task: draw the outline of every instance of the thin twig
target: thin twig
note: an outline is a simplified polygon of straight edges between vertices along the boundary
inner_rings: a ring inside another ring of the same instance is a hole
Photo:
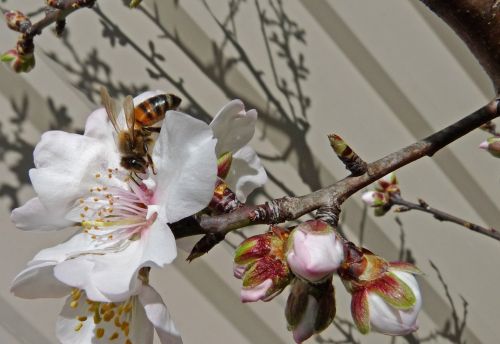
[[[391,200],[392,204],[399,205],[403,206],[411,210],[416,210],[428,213],[433,215],[437,220],[451,222],[459,225],[478,233],[500,240],[500,232],[499,232],[493,228],[486,228],[470,222],[455,216],[434,208],[429,206],[425,201],[419,199],[419,204],[413,203],[404,199],[399,196],[392,195]]]

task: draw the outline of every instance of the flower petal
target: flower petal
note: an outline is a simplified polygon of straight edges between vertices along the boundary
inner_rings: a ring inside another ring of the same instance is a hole
[[[160,206],[160,213],[164,212],[169,222],[174,222],[200,211],[209,203],[212,197],[216,179],[217,167],[215,152],[215,143],[210,128],[204,123],[185,114],[173,111],[168,111],[153,152],[153,160],[158,173],[155,177],[157,185],[154,202]]]
[[[257,188],[263,186],[267,181],[267,174],[259,158],[254,150],[248,146],[246,146],[234,153],[230,171],[225,181],[236,194],[237,198],[242,202],[245,202],[249,194]]]
[[[174,323],[160,295],[153,288],[148,285],[144,285],[139,295],[139,299],[143,306],[147,317],[154,327],[159,337],[162,344],[182,344],[182,339],[179,333],[175,327]]]
[[[36,169],[30,169],[30,177],[34,188],[40,200],[49,211],[67,209],[79,196],[83,191],[87,191],[95,182],[93,177],[95,172],[108,167],[106,156],[107,148],[96,139],[79,135],[56,131],[49,131],[42,135],[42,141],[35,147],[34,158]]]
[[[368,299],[370,310],[370,320],[374,331],[390,335],[406,335],[418,329],[417,321],[417,317],[422,305],[422,300],[418,284],[414,276],[409,273],[397,271],[393,273],[406,284],[409,286],[415,295],[416,301],[411,309],[403,310],[398,310],[389,305],[385,300],[375,293],[369,293]]]
[[[362,334],[366,334],[370,332],[370,312],[367,294],[366,290],[360,290],[352,293],[351,307],[351,311],[354,323],[358,329]]]
[[[29,299],[40,298],[57,298],[62,297],[68,294],[71,288],[54,278],[53,268],[56,262],[52,261],[40,261],[32,264],[29,267],[22,271],[15,277],[11,287],[11,292],[18,297]]]
[[[109,302],[120,301],[134,294],[137,290],[136,277],[139,269],[144,266],[154,266],[161,267],[171,262],[176,256],[175,238],[165,222],[158,218],[149,229],[143,231],[140,239],[126,241],[127,246],[118,251],[105,251],[100,254],[95,254],[82,252],[79,256],[61,263],[54,269],[56,277],[63,282],[74,287],[85,290],[89,298],[96,301]]]
[[[38,230],[42,231],[57,230],[71,226],[74,222],[64,219],[64,213],[65,209],[54,209],[50,211],[42,204],[38,197],[34,197],[22,206],[13,210],[11,214],[11,220],[15,223],[16,227],[22,230]]]
[[[372,291],[381,297],[389,304],[397,309],[409,309],[415,305],[416,297],[411,288],[393,273],[387,272],[386,274],[375,282],[369,287],[369,291]]]
[[[407,272],[413,274],[418,274],[420,275],[424,273],[419,269],[419,268],[414,265],[410,263],[396,261],[398,262],[389,262],[390,270],[394,270],[398,271]]]
[[[254,110],[245,111],[244,105],[242,101],[238,99],[235,99],[226,104],[216,115],[210,124],[211,127],[217,140],[216,152],[218,156],[226,152],[235,152],[247,144],[253,136],[255,131],[255,125],[257,118],[257,112]]]

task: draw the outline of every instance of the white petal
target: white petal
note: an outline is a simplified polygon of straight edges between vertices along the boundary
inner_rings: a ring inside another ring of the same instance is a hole
[[[174,323],[161,297],[153,288],[148,285],[144,285],[138,297],[144,307],[146,315],[151,323],[152,323],[159,337],[162,344],[182,344],[182,339],[179,333],[175,327]]]
[[[92,240],[90,234],[81,233],[77,233],[64,242],[55,246],[44,249],[39,252],[33,259],[34,262],[39,261],[53,261],[58,263],[71,258],[84,252],[92,250],[98,247],[95,241],[96,240]]]
[[[174,222],[200,211],[209,203],[213,193],[216,177],[217,166],[215,152],[215,143],[210,128],[204,123],[185,114],[173,111],[168,111],[159,136],[154,148],[153,160],[158,173],[155,177],[157,184],[154,203],[159,204],[169,221]]]
[[[108,118],[108,116],[104,108],[100,108],[90,114],[86,122],[84,136],[97,139],[106,149],[107,158],[109,166],[119,166],[120,156],[115,139],[115,130]]]
[[[171,262],[176,256],[175,239],[171,231],[165,223],[157,219],[151,227],[143,232],[140,239],[127,242],[128,246],[119,252],[109,252],[102,254],[85,254],[58,264],[54,270],[57,278],[63,282],[74,287],[85,290],[89,298],[93,300],[107,302],[120,301],[137,292],[137,274],[139,269],[144,266],[152,266],[161,267]]]
[[[54,278],[53,268],[56,262],[50,261],[39,261],[31,265],[16,276],[11,287],[11,292],[18,297],[30,299],[37,298],[57,298],[62,297],[68,294],[71,288]]]
[[[39,230],[44,231],[62,229],[71,226],[74,222],[64,219],[64,215],[65,209],[54,209],[50,211],[41,203],[38,197],[34,197],[22,206],[13,210],[11,214],[11,219],[15,224],[17,228],[24,230]]]
[[[235,193],[237,197],[241,202],[245,202],[249,194],[257,188],[263,186],[267,181],[267,175],[263,166],[259,158],[254,150],[248,146],[245,146],[234,154],[229,174],[226,179],[226,182]]]
[[[55,131],[49,131],[42,136],[42,140],[35,148],[34,157],[36,169],[30,169],[30,177],[34,188],[40,200],[49,211],[67,208],[77,199],[82,192],[87,192],[94,182],[93,174],[108,167],[106,156],[106,148],[96,139],[79,135]]]
[[[368,298],[370,313],[370,321],[372,326],[372,330],[378,332],[390,335],[404,335],[412,332],[418,329],[417,321],[417,317],[422,305],[422,300],[418,284],[414,276],[410,273],[399,271],[393,271],[394,274],[409,286],[415,295],[416,299],[416,303],[415,306],[408,310],[397,310],[386,303],[381,297],[374,293],[369,293]]]
[[[224,106],[216,115],[210,125],[218,141],[216,148],[217,156],[226,152],[235,152],[244,146],[250,141],[254,134],[257,117],[257,112],[254,110],[245,111],[244,105],[239,99],[235,99]]]

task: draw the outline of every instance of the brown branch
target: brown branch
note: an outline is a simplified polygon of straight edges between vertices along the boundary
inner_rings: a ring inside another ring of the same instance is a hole
[[[233,230],[255,224],[273,224],[296,219],[303,215],[320,208],[338,207],[350,196],[357,191],[370,184],[387,174],[425,156],[431,156],[444,147],[485,123],[499,116],[500,112],[499,108],[500,100],[497,99],[455,123],[425,138],[367,165],[367,172],[360,176],[349,176],[330,186],[300,197],[283,197],[264,204],[252,206],[248,205],[243,206],[230,213],[216,216],[201,216],[196,225],[191,225],[185,228],[177,224],[171,224],[174,234],[179,237],[195,234],[214,233],[227,233]]]
[[[488,74],[494,85],[496,94],[500,93],[500,2],[495,0],[420,0],[427,6],[450,26],[465,43]]]
[[[451,222],[459,225],[471,230],[498,240],[500,240],[500,232],[499,232],[493,228],[486,228],[467,221],[460,218],[437,209],[431,207],[423,200],[419,199],[419,204],[413,203],[406,200],[396,195],[392,195],[390,200],[391,204],[403,206],[407,210],[416,210],[428,213],[433,215],[437,220]]]

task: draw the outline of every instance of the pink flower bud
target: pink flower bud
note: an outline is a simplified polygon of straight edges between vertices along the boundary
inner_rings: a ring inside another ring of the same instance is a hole
[[[381,333],[391,335],[404,335],[415,331],[418,327],[416,322],[422,303],[421,294],[416,280],[412,274],[421,273],[416,267],[410,264],[402,262],[389,263],[380,257],[364,249],[358,248],[353,245],[347,245],[347,258],[339,271],[339,275],[347,289],[352,295],[351,310],[354,322],[360,332],[366,334],[372,330]]]
[[[368,305],[369,309],[371,330],[388,335],[406,335],[418,329],[417,318],[422,305],[422,298],[418,284],[414,276],[407,272],[399,271],[394,271],[393,274],[411,290],[415,298],[412,306],[408,308],[397,308],[386,300],[380,294],[375,291],[368,291]]]
[[[260,300],[269,301],[277,295],[289,284],[291,277],[289,269],[284,259],[275,256],[269,255],[258,260],[251,264],[246,270],[243,276],[243,287],[240,294],[242,302],[252,302]]]
[[[378,207],[386,205],[389,201],[387,195],[381,192],[375,191],[369,191],[362,194],[362,200],[369,206],[374,207]]]
[[[486,150],[492,155],[495,157],[500,158],[500,137],[491,137],[484,141],[478,147]]]
[[[334,229],[325,222],[318,220],[313,220],[301,224],[294,229],[290,235],[288,241],[287,260],[291,270],[297,276],[311,282],[319,282],[329,277],[335,272],[342,262],[343,258],[343,246]]]
[[[251,302],[261,300],[268,301],[280,293],[289,283],[292,276],[286,261],[284,254],[285,245],[288,238],[288,231],[274,225],[267,233],[251,237],[243,241],[237,248],[235,252],[234,265],[233,273],[236,278],[243,279],[243,286],[241,292],[241,298],[242,302]]]

